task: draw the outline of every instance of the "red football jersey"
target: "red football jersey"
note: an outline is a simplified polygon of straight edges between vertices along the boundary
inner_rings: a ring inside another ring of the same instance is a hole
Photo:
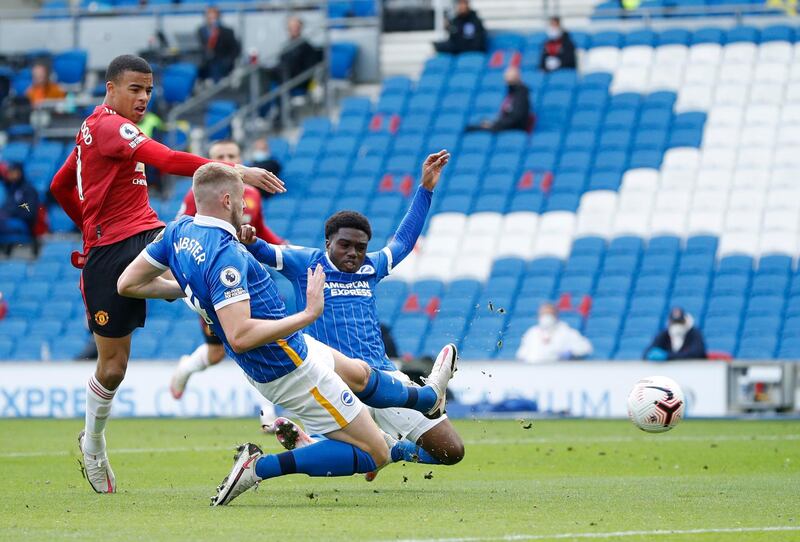
[[[255,229],[258,237],[272,244],[283,244],[284,240],[267,227],[264,221],[261,195],[258,189],[249,185],[244,185],[244,195],[243,197],[245,204],[243,219],[244,224],[251,224]],[[191,188],[184,197],[183,203],[178,213],[178,216],[182,215],[195,216],[197,211],[193,190]]]
[[[112,244],[141,232],[163,226],[155,211],[150,207],[144,165],[133,158],[135,150],[151,141],[133,122],[121,116],[106,106],[101,105],[84,121],[76,138],[76,146],[67,163],[75,161],[78,196],[81,201],[84,249]]]

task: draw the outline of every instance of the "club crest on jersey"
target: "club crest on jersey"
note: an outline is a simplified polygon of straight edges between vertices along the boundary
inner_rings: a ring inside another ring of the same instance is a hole
[[[346,390],[341,393],[341,399],[342,403],[346,406],[351,406],[353,405],[355,400],[353,394],[348,390]]]
[[[375,270],[373,266],[369,265],[363,265],[357,272],[356,274],[374,274]]]
[[[105,311],[101,310],[94,313],[94,319],[96,323],[100,326],[104,326],[108,323],[109,319],[109,314]]]
[[[129,140],[133,140],[139,133],[138,129],[134,125],[130,123],[125,123],[120,126],[119,130],[120,136],[124,139]]]
[[[232,287],[236,286],[240,283],[241,279],[241,274],[236,268],[232,267],[226,267],[220,274],[220,279],[224,285],[228,287]]]

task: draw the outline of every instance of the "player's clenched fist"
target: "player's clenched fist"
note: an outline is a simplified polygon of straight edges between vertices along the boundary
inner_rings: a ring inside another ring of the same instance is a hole
[[[317,264],[316,268],[312,272],[311,268],[307,270],[307,303],[305,311],[314,319],[318,318],[322,314],[324,307],[324,290],[326,275],[321,265]]]
[[[253,244],[257,239],[256,228],[250,225],[242,225],[240,231],[238,235],[239,241],[247,245]]]

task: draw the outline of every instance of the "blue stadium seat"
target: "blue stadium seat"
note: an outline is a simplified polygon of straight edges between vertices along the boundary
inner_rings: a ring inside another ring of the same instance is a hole
[[[606,316],[621,318],[625,311],[627,306],[627,297],[623,296],[603,296],[593,298],[590,315],[593,317],[608,317]]]
[[[693,253],[685,252],[679,260],[678,269],[678,274],[708,274],[713,270],[714,260],[714,253]]]
[[[347,116],[353,114],[361,116],[371,113],[372,107],[372,103],[370,99],[365,97],[351,96],[343,99],[340,103],[342,116]]]
[[[602,32],[595,33],[592,39],[592,47],[621,47],[623,44],[623,36],[621,33],[613,31],[604,31]]]
[[[197,77],[197,67],[191,63],[177,63],[171,65],[164,69],[161,80],[163,95],[163,99],[170,104],[175,104],[183,102],[187,100],[191,94]]]
[[[555,286],[559,278],[555,275],[534,275],[532,276],[526,276],[522,281],[519,291],[519,296],[524,296],[550,299],[554,292]]]
[[[746,295],[749,287],[749,275],[743,274],[726,274],[720,275],[718,274],[714,279],[711,292],[711,296],[738,295]]]
[[[423,73],[434,74],[447,74],[452,68],[455,57],[448,54],[440,54],[426,60]]]
[[[353,78],[353,70],[358,52],[358,47],[355,43],[345,42],[333,42],[330,48],[330,74],[333,79],[345,80]]]
[[[746,318],[755,317],[761,317],[768,316],[777,317],[782,316],[785,304],[785,299],[782,295],[753,295],[749,301],[746,313]]]
[[[634,291],[635,296],[663,295],[669,292],[671,280],[671,275],[667,276],[661,275],[644,275],[640,274],[637,279]]]
[[[705,43],[725,44],[725,33],[720,29],[716,27],[704,27],[694,31],[692,37],[692,44],[695,45]]]
[[[686,241],[685,253],[690,254],[696,254],[700,253],[705,254],[715,254],[717,249],[718,241],[716,237],[706,235],[690,236]]]
[[[742,296],[717,296],[710,298],[707,306],[705,318],[707,323],[710,317],[738,317],[742,314],[746,299]]]
[[[507,174],[508,177],[511,177],[513,183],[513,176],[518,172],[522,154],[515,152],[500,153],[491,153],[488,168],[488,169],[491,174]],[[488,186],[490,182],[486,181],[483,185]]]
[[[628,310],[628,317],[641,318],[648,317],[655,318],[659,323],[666,310],[667,298],[662,294],[653,296],[633,296]]]
[[[758,274],[788,274],[792,272],[793,265],[793,261],[791,256],[775,254],[760,257],[758,265]]]
[[[678,45],[688,45],[691,37],[690,31],[678,28],[674,28],[659,32],[657,39],[657,45],[660,46],[677,44]]]
[[[656,33],[648,29],[642,29],[640,30],[634,31],[624,35],[624,43],[626,47],[638,45],[651,46],[655,45],[657,36]]]
[[[543,257],[532,260],[530,263],[527,270],[526,275],[531,276],[557,276],[561,271],[563,265],[561,259],[550,257]]]
[[[348,115],[346,116],[342,115],[337,126],[337,134],[359,135],[363,132],[367,124],[367,115]]]
[[[603,115],[601,111],[589,110],[578,110],[573,115],[570,122],[570,129],[599,129],[600,126],[603,120]]]
[[[582,237],[577,239],[573,242],[571,254],[574,255],[588,255],[592,254],[601,255],[605,252],[605,240],[599,237]]]
[[[752,295],[777,295],[782,297],[788,290],[790,276],[787,274],[763,274],[759,273],[754,277],[751,289]]]
[[[776,24],[761,29],[761,43],[764,43],[772,41],[786,41],[790,43],[794,43],[796,39],[795,29],[788,25],[780,24]]]
[[[605,108],[608,101],[608,94],[605,90],[601,90],[592,88],[585,88],[587,89],[580,90],[576,96],[575,103],[576,109],[581,110],[603,111]]]
[[[730,255],[722,258],[719,263],[717,274],[743,274],[748,275],[752,273],[753,267],[753,258],[745,255]]]
[[[567,261],[563,271],[562,276],[579,275],[591,276],[594,277],[596,275],[600,265],[600,256],[596,254],[590,255],[571,255]]]
[[[727,30],[725,40],[727,44],[738,42],[753,42],[758,44],[760,40],[760,32],[756,27],[742,25]]]
[[[509,205],[508,203],[509,199],[507,195],[486,193],[482,191],[476,199],[472,211],[473,213],[484,212],[493,212],[503,214],[508,210]]]
[[[52,66],[53,71],[56,75],[59,82],[63,84],[75,84],[82,83],[86,72],[87,56],[87,51],[80,49],[68,50],[58,54],[53,57]]]
[[[672,276],[677,263],[678,257],[678,253],[656,253],[646,252],[641,262],[640,272],[647,275],[660,276],[665,276],[668,278]]]
[[[594,281],[594,277],[590,276],[572,276],[570,277],[563,277],[559,284],[558,291],[559,295],[565,294],[569,294],[576,298],[584,295],[590,295],[592,292]]]
[[[595,291],[595,295],[602,296],[627,296],[630,290],[632,281],[630,275],[613,275],[609,276],[601,276],[598,281]]]

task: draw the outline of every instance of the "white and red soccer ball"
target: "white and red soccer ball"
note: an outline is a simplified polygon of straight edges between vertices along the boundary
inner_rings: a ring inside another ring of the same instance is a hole
[[[654,376],[639,380],[634,386],[627,400],[629,419],[640,429],[647,432],[658,433],[670,430],[682,419],[685,407],[685,401],[683,392],[678,384],[670,378],[661,376]]]

